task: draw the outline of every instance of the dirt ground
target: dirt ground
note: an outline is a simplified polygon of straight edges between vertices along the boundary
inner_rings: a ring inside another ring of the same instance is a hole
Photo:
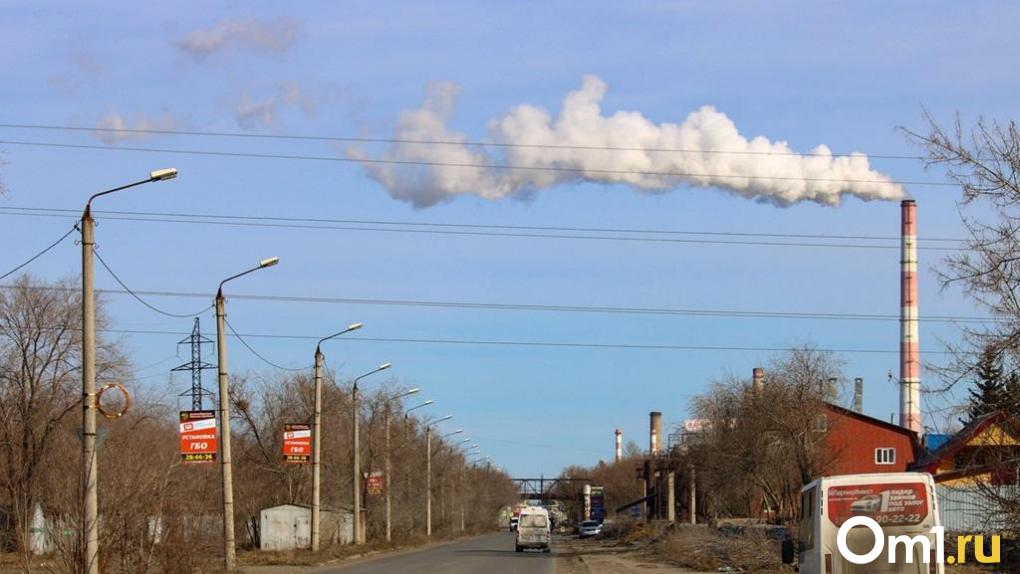
[[[651,574],[668,573],[707,574],[654,562],[644,557],[645,546],[639,544],[633,545],[623,545],[616,542],[590,539],[580,540],[574,537],[561,539],[557,549],[560,555],[556,567],[556,574]]]

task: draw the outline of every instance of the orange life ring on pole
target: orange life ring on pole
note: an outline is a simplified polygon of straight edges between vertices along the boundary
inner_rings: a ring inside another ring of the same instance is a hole
[[[99,413],[107,419],[114,419],[119,418],[128,412],[131,405],[131,395],[124,385],[117,383],[109,383],[104,385],[99,391],[96,398],[96,406]],[[124,403],[122,408],[118,411],[111,411],[104,408],[102,404],[102,398],[103,394],[112,389],[119,391],[124,396]]]

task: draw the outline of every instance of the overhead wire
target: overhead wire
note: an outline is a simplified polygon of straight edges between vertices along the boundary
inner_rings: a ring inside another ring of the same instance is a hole
[[[663,171],[629,170],[552,165],[536,166],[490,163],[446,162],[376,158],[360,158],[312,155],[264,153],[126,146],[114,146],[18,140],[0,140],[1,145],[126,152],[155,153],[215,157],[284,160],[414,166],[449,167],[457,168],[531,171],[569,173],[593,173],[607,175],[633,175],[682,178],[716,178],[749,179],[749,175]],[[958,187],[958,183],[916,180],[894,180],[782,176],[756,175],[755,179],[778,181],[804,181],[825,183],[890,184],[918,187]]]
[[[782,352],[790,350],[788,346],[729,346],[617,343],[535,341],[464,339],[357,337],[346,337],[336,341],[430,344],[466,345],[475,346],[536,347],[593,349],[620,349],[674,351],[729,351]],[[314,341],[321,339],[321,335],[273,334],[238,334],[231,326],[230,331],[238,338],[264,338],[268,339]],[[855,354],[899,354],[899,349],[825,348],[814,348],[818,351],[823,352]],[[189,333],[182,331],[125,329],[106,328],[101,330],[105,332],[123,334],[159,335],[185,336]],[[312,368],[308,367],[294,369],[277,365],[260,356],[268,364],[284,370],[299,371]],[[921,354],[952,354],[949,350],[921,350]]]
[[[214,305],[210,305],[194,313],[188,314],[179,314],[166,311],[155,306],[146,301],[123,282],[102,257],[97,249],[92,252],[106,270],[125,291],[140,303],[151,310],[165,316],[176,318],[192,318],[200,315],[211,309]]]
[[[540,149],[563,149],[601,151],[637,151],[661,153],[681,153],[715,155],[728,155],[818,157],[828,157],[845,156],[864,152],[788,152],[766,151],[623,146],[605,146],[570,144],[498,142],[471,140],[452,140],[405,138],[386,138],[382,137],[268,134],[241,132],[159,129],[151,128],[114,128],[71,126],[64,125],[3,123],[0,128],[36,130],[145,135],[164,135],[230,138],[265,140],[398,144],[427,145],[442,145],[505,148]],[[923,156],[896,154],[878,154],[866,153],[868,158],[903,160],[925,160]]]
[[[441,222],[430,221],[420,222],[403,220],[347,219],[312,217],[294,217],[224,214],[138,211],[94,210],[93,214],[99,216],[174,217],[182,218],[238,220],[278,222],[401,226],[539,231],[604,233],[624,233],[658,235],[674,235],[751,237],[891,241],[901,242],[902,236],[847,235],[843,234],[805,234],[801,233],[710,231],[648,228],[624,228],[577,226],[547,226]],[[76,210],[64,208],[20,206],[0,206],[0,209],[16,212],[35,212],[77,214]],[[919,241],[951,242],[960,243],[966,239],[920,236]]]
[[[6,272],[2,275],[0,275],[0,281],[12,275],[33,262],[40,257],[54,248],[75,231],[79,229],[76,224],[59,238],[48,246],[25,261]]]
[[[247,335],[243,336],[237,332],[229,322],[224,319],[224,321],[229,329],[234,335],[252,354],[265,363],[279,370],[294,372],[305,371],[311,368],[310,366],[307,367],[293,368],[280,365],[268,359],[260,353],[244,339]]]
[[[110,215],[104,219],[164,223],[176,223],[241,227],[254,227],[395,233],[401,233],[482,237],[498,237],[544,239],[588,240],[668,244],[731,245],[778,247],[792,247],[899,250],[901,246],[895,245],[798,242],[702,239],[592,235],[570,235],[539,233],[518,233],[487,231],[472,231],[441,229],[359,227],[289,223],[271,223],[256,221],[212,221],[205,219],[198,219],[155,217],[138,217]],[[0,215],[10,215],[48,217],[63,217],[48,212],[34,213],[25,211],[9,212],[0,207]],[[949,251],[961,251],[965,248],[936,246],[918,246],[918,250]]]
[[[231,294],[231,299],[295,303],[368,305],[435,308],[480,309],[504,311],[569,312],[601,314],[626,314],[668,316],[696,316],[740,318],[827,320],[888,321],[900,321],[900,316],[892,314],[772,311],[755,310],[601,306],[482,302],[335,297],[255,294]],[[1004,322],[1008,320],[992,317],[945,315],[924,315],[918,319],[923,322],[956,323],[987,323]],[[209,294],[197,292],[156,290],[135,290],[138,295],[164,297],[207,298]],[[126,291],[114,289],[96,289],[97,293],[119,295],[130,294]],[[39,286],[35,288],[56,290],[71,289],[54,286]],[[13,285],[0,284],[0,289],[13,289]]]

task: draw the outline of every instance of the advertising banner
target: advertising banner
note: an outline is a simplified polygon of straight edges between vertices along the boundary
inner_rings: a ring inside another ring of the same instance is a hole
[[[868,516],[882,526],[903,526],[920,524],[928,517],[927,489],[924,483],[900,483],[898,484],[875,484],[831,487],[827,493],[829,518],[835,526],[839,526],[854,516]]]
[[[312,436],[311,425],[307,424],[284,424],[283,452],[284,458],[287,463],[305,464],[311,462],[312,450]]]
[[[383,494],[385,488],[384,475],[383,471],[374,471],[366,475],[366,486],[368,494],[373,495],[379,495]]]
[[[604,487],[600,486],[591,486],[590,505],[590,519],[601,523],[606,519],[605,506]]]
[[[183,464],[214,463],[217,458],[218,446],[215,411],[209,410],[205,411],[180,411],[180,417],[179,432],[181,460]]]

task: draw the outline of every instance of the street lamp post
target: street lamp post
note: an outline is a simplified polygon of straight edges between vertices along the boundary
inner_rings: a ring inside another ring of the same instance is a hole
[[[149,178],[94,194],[88,199],[81,218],[82,248],[82,400],[83,408],[82,449],[83,523],[83,574],[99,574],[98,493],[98,466],[96,440],[97,414],[97,396],[95,374],[96,346],[95,335],[94,258],[94,220],[91,213],[91,203],[98,197],[151,182],[170,180],[178,176],[175,167],[151,172]]]
[[[405,410],[404,421],[404,444],[408,444],[410,432],[410,412],[422,408],[432,405],[435,402],[431,399]],[[406,502],[410,505],[412,500],[411,475],[411,468],[408,464],[405,468],[405,482]],[[415,524],[414,518],[415,513],[410,511],[409,516],[410,521],[409,532],[413,532]]]
[[[426,506],[426,531],[427,537],[431,537],[432,529],[432,482],[431,459],[431,442],[432,426],[441,422],[452,419],[452,415],[447,415],[437,420],[426,422],[426,497],[427,501]]]
[[[362,544],[364,535],[361,526],[361,498],[360,441],[359,437],[360,429],[360,402],[358,382],[362,379],[391,367],[391,363],[384,363],[375,369],[354,379],[352,394],[353,426],[353,444],[352,449],[353,457],[353,498],[354,526],[353,530],[354,544]]]
[[[259,261],[257,266],[227,278],[220,282],[215,299],[218,366],[219,411],[221,428],[220,452],[222,483],[224,550],[225,569],[232,573],[236,568],[236,555],[235,551],[231,448],[230,409],[226,338],[226,325],[225,298],[223,294],[223,286],[230,281],[258,270],[274,266],[279,262],[279,258],[273,257]]]
[[[321,344],[330,339],[361,328],[363,323],[353,323],[343,330],[321,339],[317,343],[314,360],[314,404],[313,427],[313,469],[312,473],[313,489],[312,499],[310,545],[312,552],[318,552],[320,545],[320,501],[321,491],[320,487],[321,459],[321,436],[322,384],[323,378],[324,356],[321,350]]]
[[[412,388],[412,389],[386,400],[384,406],[384,416],[385,458],[384,475],[386,534],[386,539],[387,543],[392,542],[392,529],[391,494],[390,490],[391,486],[391,451],[390,430],[391,424],[390,403],[419,392],[419,388]]]

